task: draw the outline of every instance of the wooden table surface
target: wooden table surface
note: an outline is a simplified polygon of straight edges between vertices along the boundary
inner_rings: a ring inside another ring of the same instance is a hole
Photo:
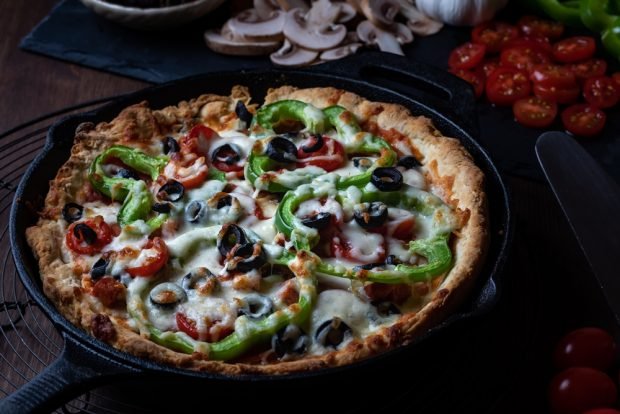
[[[511,324],[518,325],[521,315],[507,313],[511,317],[494,325],[503,327],[496,334],[506,338],[493,353],[491,364],[498,365],[506,364],[511,380],[497,406],[497,412],[543,412],[545,404],[545,389],[550,377],[550,354],[554,341],[568,329],[585,324],[607,325],[606,311],[582,256],[556,202],[546,184],[524,180],[516,177],[506,177],[512,190],[516,227],[516,236],[505,278],[510,281],[504,290],[497,316],[502,308],[502,303],[518,303],[526,309],[536,328],[523,337],[511,330]],[[20,41],[49,11],[56,4],[54,0],[23,1],[19,0],[0,0],[0,132],[40,115],[74,104],[143,88],[146,83],[121,77],[21,51],[17,48]],[[515,338],[523,343],[516,348],[526,354],[526,363],[516,367],[507,363],[515,349]]]

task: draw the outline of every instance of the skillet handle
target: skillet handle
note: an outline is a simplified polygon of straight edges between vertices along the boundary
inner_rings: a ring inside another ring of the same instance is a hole
[[[32,380],[16,391],[0,401],[0,412],[4,414],[43,413],[51,412],[63,404],[87,391],[95,386],[112,378],[130,374],[134,372],[130,369],[119,365],[80,346],[69,335],[65,335],[65,345],[59,358],[46,368]]]
[[[473,135],[477,135],[478,129],[477,120],[476,101],[473,89],[468,83],[440,68],[431,66],[415,61],[410,57],[405,57],[393,54],[374,51],[363,51],[340,60],[325,63],[315,67],[318,72],[336,73],[370,82],[374,85],[385,88],[414,98],[424,105],[440,109],[443,115],[452,113],[458,117],[454,121],[463,126]]]

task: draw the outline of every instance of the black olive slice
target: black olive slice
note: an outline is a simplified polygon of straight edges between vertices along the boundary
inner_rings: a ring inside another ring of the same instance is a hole
[[[401,261],[394,255],[388,255],[385,260],[385,264],[388,265],[396,265],[401,264]]]
[[[207,206],[205,201],[199,200],[192,200],[187,206],[185,210],[185,218],[188,222],[192,223],[196,223],[206,217],[207,213]]]
[[[293,142],[285,138],[277,136],[270,140],[267,146],[266,153],[268,157],[275,161],[283,163],[292,163],[297,161],[297,148]]]
[[[296,325],[292,324],[285,327],[272,336],[271,346],[273,351],[279,359],[292,354],[300,355],[305,353],[310,343],[310,339],[301,328]]]
[[[162,308],[169,309],[173,308],[178,304],[187,300],[187,296],[185,292],[177,283],[166,282],[158,285],[153,288],[150,293],[149,296],[151,303]]]
[[[163,150],[164,154],[175,153],[179,153],[180,149],[178,142],[172,137],[168,136],[164,139],[163,144]]]
[[[374,201],[374,202],[358,204],[354,206],[354,219],[362,228],[374,228],[382,226],[386,222],[388,215],[388,206],[382,202]]]
[[[89,226],[83,223],[78,223],[73,230],[74,236],[80,241],[82,241],[88,245],[94,244],[97,240],[97,233]]]
[[[357,168],[363,171],[367,170],[373,165],[373,161],[371,159],[364,157],[357,157],[353,158],[353,165]]]
[[[235,108],[235,112],[239,119],[244,122],[249,126],[252,121],[254,115],[250,112],[242,101],[238,101],[236,104]]]
[[[317,134],[319,135],[312,135],[306,140],[307,144],[302,145],[301,148],[303,152],[308,153],[316,152],[322,148],[324,144],[324,140],[322,136],[323,135]]]
[[[391,167],[381,167],[375,169],[372,174],[371,179],[372,184],[380,190],[385,192],[392,191],[396,191],[400,189],[402,185],[403,177],[400,171],[395,168]]]
[[[332,319],[324,322],[316,329],[315,338],[318,343],[325,347],[335,348],[343,342],[346,336],[351,334],[351,328],[337,316]]]
[[[233,251],[234,256],[228,266],[228,270],[237,270],[241,272],[246,272],[257,269],[266,263],[266,256],[261,244],[246,243],[239,246],[235,249]]]
[[[161,186],[156,196],[161,200],[169,201],[174,202],[178,201],[182,199],[185,191],[184,186],[179,182],[175,180],[170,180]]]
[[[140,180],[139,176],[135,171],[126,169],[125,168],[122,168],[118,169],[115,175],[117,177],[127,179]]]
[[[217,202],[216,207],[218,210],[228,206],[232,205],[233,198],[230,194],[226,194],[219,198],[218,198]]]
[[[258,319],[270,315],[273,311],[274,306],[272,301],[269,297],[259,294],[253,293],[248,295],[242,299],[242,304],[238,311],[238,315],[244,315],[252,319]]]
[[[194,289],[199,281],[208,279],[217,277],[206,268],[204,267],[200,267],[193,270],[189,273],[184,276],[182,280],[182,285],[183,289],[188,290]]]
[[[212,163],[222,162],[228,165],[232,165],[240,161],[241,157],[240,153],[240,149],[235,145],[229,144],[225,144],[213,150],[212,157]]]
[[[384,317],[390,316],[392,315],[401,314],[400,310],[397,306],[392,303],[388,301],[382,301],[378,302],[371,302],[376,309],[379,316]]]
[[[171,211],[171,204],[166,202],[167,203],[157,203],[153,204],[152,209],[153,211],[164,214],[169,214]]]
[[[422,164],[413,156],[409,155],[403,157],[398,160],[397,165],[398,166],[403,167],[407,169],[411,169],[416,167],[420,167]]]
[[[371,270],[375,268],[384,266],[386,264],[384,263],[367,263],[369,264],[358,265],[353,267],[354,272],[355,271],[366,270]]]
[[[302,224],[307,227],[313,228],[319,230],[323,229],[327,227],[331,221],[331,217],[332,217],[331,213],[327,212],[319,212],[319,213],[309,217],[302,219]]]
[[[92,280],[96,280],[102,277],[106,274],[107,268],[109,264],[109,260],[102,257],[96,261],[92,267],[90,274],[91,274],[91,278]]]
[[[247,243],[247,238],[244,231],[240,227],[235,224],[230,223],[223,226],[218,235],[217,243],[217,247],[220,253],[225,258],[234,246],[238,245],[243,245]]]
[[[65,204],[62,210],[62,215],[67,223],[72,223],[81,219],[83,214],[83,206],[76,203],[72,202]]]

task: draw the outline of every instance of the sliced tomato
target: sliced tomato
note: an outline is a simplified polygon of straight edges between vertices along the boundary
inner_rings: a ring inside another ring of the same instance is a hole
[[[490,59],[486,59],[482,62],[481,67],[480,67],[485,76],[485,78],[488,78],[492,72],[496,70],[500,65],[500,62],[498,58],[492,58]]]
[[[564,31],[564,26],[562,23],[541,18],[537,16],[533,16],[524,16],[518,20],[518,26],[521,33],[526,36],[537,37],[543,37],[552,39],[556,39],[561,37]]]
[[[114,236],[112,228],[105,222],[102,216],[98,216],[79,222],[75,222],[70,225],[67,231],[65,239],[68,247],[74,252],[82,254],[92,255],[101,251],[105,246],[111,242]],[[94,233],[90,233],[91,229]],[[93,234],[97,237],[92,237]]]
[[[512,68],[502,68],[500,67],[491,74],[487,80],[486,85],[486,90],[487,96],[490,102],[497,105],[504,106],[512,105],[516,100],[526,97],[530,94],[531,85],[527,75],[522,71]]]
[[[451,69],[472,69],[480,63],[484,57],[486,50],[484,45],[468,42],[454,49],[450,54],[448,64]]]
[[[487,52],[492,53],[499,52],[506,43],[518,37],[518,31],[516,27],[507,23],[495,21],[478,24],[472,31],[472,42],[476,44],[484,45]]]
[[[323,136],[322,138],[323,144],[318,150],[311,152],[307,152],[301,147],[310,146],[314,143],[314,139],[312,136],[303,142],[298,150],[297,156],[298,160],[297,165],[298,167],[315,166],[322,168],[328,172],[335,170],[343,166],[345,161],[345,151],[342,145],[336,140]]]
[[[176,318],[177,328],[181,331],[185,333],[195,340],[199,340],[199,333],[197,327],[197,325],[195,321],[189,318],[184,314],[180,312],[176,314]]]
[[[530,79],[536,84],[548,87],[578,87],[575,75],[570,69],[565,66],[552,64],[545,64],[543,65],[538,65],[533,68],[530,75]]]
[[[500,58],[501,66],[510,67],[525,71],[529,73],[535,65],[547,64],[551,62],[551,60],[548,54],[537,47],[527,46],[517,46],[512,48],[504,49],[502,52]]]
[[[168,249],[163,239],[157,237],[150,239],[142,251],[153,249],[155,252],[150,252],[144,260],[137,266],[130,267],[126,268],[127,273],[134,277],[139,276],[145,277],[154,275],[157,272],[164,267],[168,260],[169,255],[168,253]]]
[[[182,137],[179,142],[182,154],[192,153],[207,156],[211,139],[218,135],[215,131],[204,125],[200,124],[193,127],[188,134]]]
[[[576,62],[592,58],[596,49],[596,44],[594,38],[587,36],[575,36],[559,41],[553,45],[553,56],[558,62],[569,63]]]
[[[590,59],[582,62],[574,63],[567,65],[568,67],[575,75],[580,81],[582,81],[588,78],[598,76],[603,76],[607,69],[607,62],[602,59]]]
[[[618,103],[619,97],[619,90],[616,84],[612,78],[604,76],[600,76],[598,77],[593,77],[586,80],[583,89],[583,94],[586,101],[592,105],[601,109],[613,107]]]
[[[580,88],[576,85],[573,87],[563,88],[565,87],[556,87],[552,86],[550,87],[543,86],[539,84],[534,84],[533,91],[535,96],[558,103],[563,104],[570,104],[576,102],[580,94]]]
[[[404,241],[409,241],[412,239],[414,227],[415,225],[415,221],[413,217],[410,217],[406,219],[399,222],[393,230],[391,234],[394,238]]]
[[[616,84],[617,87],[620,88],[620,72],[617,72],[611,75],[612,78]]]
[[[105,307],[112,307],[117,304],[122,303],[125,299],[126,287],[120,282],[111,277],[103,277],[95,282],[92,291],[92,295],[98,298]]]
[[[590,137],[599,134],[604,128],[606,120],[606,115],[604,112],[597,108],[588,104],[576,104],[565,109],[562,113],[562,122],[567,131],[578,136]]]
[[[557,105],[555,102],[535,97],[528,97],[516,101],[513,106],[513,112],[517,121],[524,126],[536,128],[545,128],[552,124],[557,115],[558,109]]]
[[[482,69],[474,71],[470,70],[451,70],[450,72],[455,75],[472,85],[476,97],[481,97],[484,91],[485,80],[485,76]]]
[[[552,50],[552,46],[549,40],[545,37],[520,37],[507,42],[503,49],[506,49],[518,47],[527,47],[535,49],[547,54],[551,56]]]
[[[364,257],[352,248],[351,243],[339,230],[334,237],[330,240],[329,252],[332,258],[333,257],[343,258],[362,263],[368,263],[368,257]],[[386,257],[385,241],[383,240],[379,249],[372,253],[377,255],[372,262],[383,262]]]
[[[187,189],[197,188],[202,185],[208,176],[208,167],[204,156],[198,156],[194,153],[189,153],[184,155],[182,160],[177,160],[171,159],[165,168],[164,175],[179,182]]]

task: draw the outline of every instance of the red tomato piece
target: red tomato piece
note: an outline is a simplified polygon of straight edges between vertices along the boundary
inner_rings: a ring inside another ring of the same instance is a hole
[[[392,237],[404,241],[409,241],[412,239],[414,226],[415,226],[415,221],[413,217],[411,217],[401,221],[393,230],[392,233]]]
[[[150,240],[142,250],[143,251],[151,249],[155,251],[147,255],[147,256],[140,265],[126,268],[127,273],[134,277],[139,276],[145,277],[154,275],[157,272],[164,267],[168,260],[168,249],[163,239],[156,237]]]
[[[480,63],[484,57],[486,50],[484,45],[468,42],[454,49],[450,54],[448,63],[450,68],[455,70],[460,69],[472,69]]]
[[[180,312],[176,314],[176,318],[177,328],[181,331],[185,333],[195,340],[199,340],[199,333],[196,324],[194,320],[190,319],[184,314]]]
[[[297,165],[298,167],[315,166],[322,168],[328,172],[335,170],[343,166],[345,159],[345,151],[341,143],[326,136],[322,136],[323,144],[319,149],[307,153],[303,148],[304,146],[308,148],[313,146],[316,142],[316,137],[311,137],[303,142],[298,150],[297,156],[298,160]]]
[[[546,100],[536,97],[528,97],[516,101],[513,106],[513,112],[517,121],[524,126],[536,128],[545,128],[552,124],[557,115],[558,109],[556,102]]]
[[[619,90],[616,85],[616,84],[612,78],[604,76],[597,77],[593,77],[586,80],[583,89],[583,94],[586,101],[592,105],[601,109],[613,107],[618,103],[619,97]]]
[[[171,159],[165,168],[164,175],[179,182],[187,189],[197,188],[208,178],[208,167],[204,156],[200,156],[195,153],[185,153],[181,159]]]
[[[553,45],[553,56],[558,62],[569,63],[576,62],[592,58],[596,49],[596,43],[592,37],[584,36],[575,36],[559,41]]]
[[[461,70],[451,70],[450,72],[455,75],[469,83],[474,89],[475,96],[478,98],[483,95],[485,82],[485,77],[482,70],[471,71],[471,70]]]
[[[549,398],[552,411],[555,414],[580,414],[587,410],[595,408],[610,407],[615,403],[617,395],[616,387],[614,383],[607,375],[600,371],[591,368],[583,367],[573,367],[565,370],[556,375],[552,380],[549,389]]]
[[[122,303],[125,299],[126,287],[120,282],[111,277],[103,277],[95,282],[92,291],[92,295],[98,298],[105,307],[112,307],[118,303]]]
[[[610,369],[614,361],[616,354],[616,344],[613,338],[609,333],[602,329],[594,327],[585,327],[573,331],[562,337],[556,346],[553,355],[554,365],[559,369],[581,366],[588,367],[604,371]]]
[[[480,44],[485,46],[487,52],[492,53],[499,52],[507,42],[518,37],[518,31],[516,27],[507,23],[496,21],[479,24],[472,31],[472,42],[476,44]]]
[[[491,59],[487,59],[483,61],[481,65],[481,69],[484,74],[486,78],[488,78],[492,72],[496,70],[500,65],[499,59],[497,58],[493,58]]]
[[[600,409],[595,409],[589,410],[583,413],[584,414],[620,414],[620,411],[617,410],[612,408],[598,408]]]
[[[556,39],[561,37],[564,31],[564,26],[562,23],[545,19],[535,16],[524,16],[519,20],[518,25],[519,29],[523,35],[534,37],[543,37],[552,39]]]
[[[604,128],[606,120],[606,115],[604,112],[597,108],[588,104],[576,104],[565,109],[562,113],[562,122],[567,131],[578,136],[590,137],[599,134]]]
[[[179,142],[182,154],[192,153],[207,156],[209,147],[210,141],[218,133],[206,126],[201,124],[193,127],[188,134],[182,137]]]
[[[541,52],[551,55],[552,51],[552,46],[549,40],[545,37],[520,37],[510,41],[506,43],[503,49],[506,49],[518,47],[525,47],[532,48]]]
[[[616,84],[619,89],[620,87],[620,72],[615,72],[617,73],[612,74],[612,78]]]
[[[534,84],[533,91],[536,96],[544,99],[556,102],[562,104],[568,104],[576,102],[580,94],[580,90],[578,86],[570,87],[567,88],[563,87],[555,87],[553,86],[549,87],[543,86],[539,84]]]
[[[607,62],[602,59],[592,59],[581,62],[575,63],[567,65],[568,67],[575,75],[581,81],[591,77],[599,76],[603,76],[607,69]]]
[[[101,251],[106,245],[110,243],[114,236],[112,228],[105,222],[102,216],[97,216],[94,218],[79,222],[75,222],[70,225],[67,231],[65,239],[68,247],[74,252],[82,254],[92,255]],[[93,241],[93,234],[96,235]]]
[[[336,257],[348,259],[363,263],[367,263],[367,258],[357,254],[353,248],[352,250],[351,242],[341,233],[339,232],[331,239],[329,249],[331,257]],[[386,257],[385,241],[384,239],[377,252],[372,252],[377,254],[376,260],[373,262],[383,262]]]
[[[547,64],[543,65],[538,65],[533,68],[530,75],[530,78],[534,83],[542,86],[563,88],[570,87],[577,87],[575,74],[568,68],[564,66],[552,64]]]
[[[502,68],[500,67],[491,74],[487,80],[486,85],[486,90],[487,96],[490,102],[497,105],[506,106],[511,105],[519,99],[526,97],[530,94],[531,87],[530,82],[526,74],[519,70],[512,68]]]
[[[529,46],[518,46],[503,50],[500,56],[501,66],[510,67],[528,72],[529,73],[534,66],[544,64],[550,63],[550,58],[548,54],[538,48]]]

